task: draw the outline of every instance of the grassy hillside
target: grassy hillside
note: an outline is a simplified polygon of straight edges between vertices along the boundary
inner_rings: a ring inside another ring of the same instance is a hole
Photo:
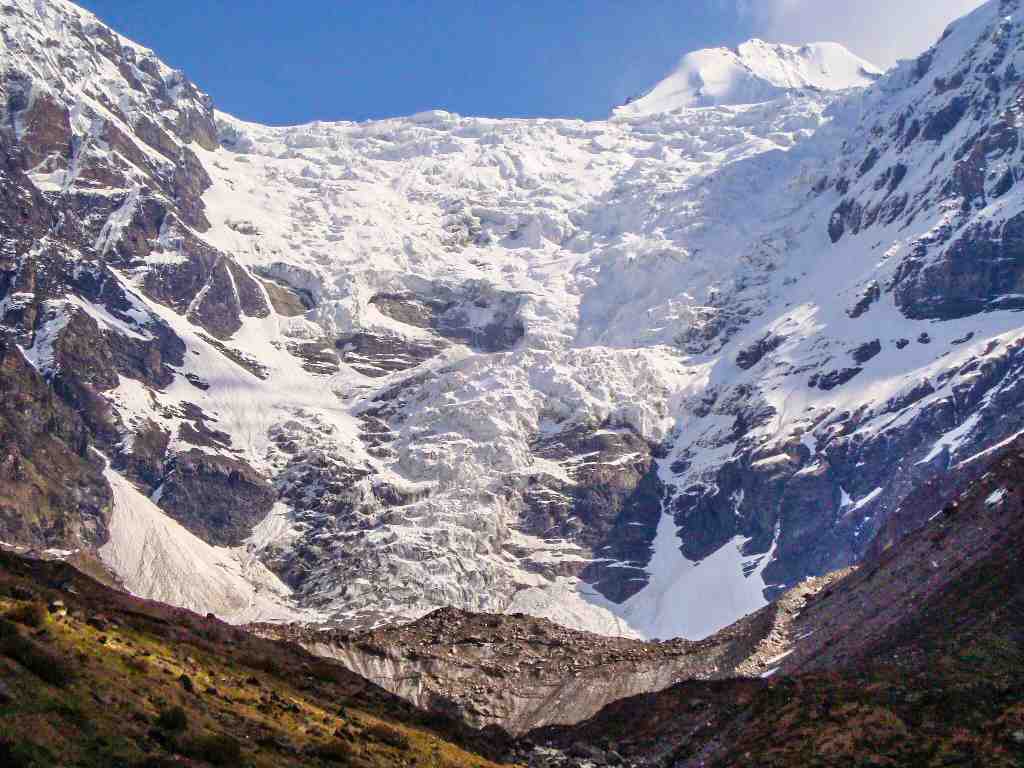
[[[504,744],[500,735],[485,735],[443,718],[424,714],[335,664],[309,656],[297,647],[255,638],[213,619],[132,598],[108,589],[61,564],[28,561],[0,553],[0,685],[0,765],[22,768],[197,765],[238,766],[402,766],[486,768]]]

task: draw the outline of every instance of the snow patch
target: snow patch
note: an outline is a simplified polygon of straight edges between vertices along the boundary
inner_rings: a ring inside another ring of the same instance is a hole
[[[109,524],[110,539],[99,551],[100,559],[122,578],[125,587],[133,594],[202,613],[212,612],[225,621],[237,624],[260,621],[288,622],[301,617],[288,603],[289,589],[257,560],[242,549],[217,548],[204,542],[167,516],[148,498],[142,494],[126,479],[110,468],[108,464],[104,474],[113,492],[113,513]]]

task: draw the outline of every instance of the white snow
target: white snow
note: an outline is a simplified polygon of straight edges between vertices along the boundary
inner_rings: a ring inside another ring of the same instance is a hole
[[[878,487],[865,496],[853,502],[844,490],[844,500],[843,507],[847,513],[853,513],[867,506],[881,495],[885,489]]]
[[[743,551],[749,540],[738,536],[701,562],[694,562],[685,558],[680,551],[679,532],[671,515],[665,514],[660,520],[656,538],[654,555],[648,567],[650,582],[644,589],[621,605],[615,605],[595,595],[592,599],[619,617],[623,624],[639,636],[654,639],[668,639],[680,637],[696,640],[708,637],[736,620],[767,605],[763,572],[775,551],[753,556],[744,555]]]
[[[289,590],[264,565],[241,549],[229,549],[210,546],[165,515],[154,503],[108,466],[105,475],[113,492],[113,512],[110,522],[110,539],[100,550],[101,559],[122,579],[125,587],[134,594],[203,613],[212,612],[223,620],[235,623],[259,621],[292,621],[301,615],[288,604]]]
[[[1008,490],[1005,488],[1001,488],[991,493],[985,500],[986,505],[991,506],[997,506],[1003,503],[1008,495]]]
[[[640,116],[686,108],[758,103],[773,100],[788,90],[803,89],[839,90],[868,85],[880,76],[880,70],[836,43],[817,43],[800,46],[768,43],[760,40],[751,40],[735,49],[721,48],[700,51],[686,55],[673,72],[642,97],[616,109],[616,115],[622,117]]]
[[[21,349],[25,357],[43,375],[52,375],[55,371],[55,355],[54,344],[70,320],[66,303],[59,300],[50,300],[43,303],[46,320],[37,328],[32,346],[28,349]]]

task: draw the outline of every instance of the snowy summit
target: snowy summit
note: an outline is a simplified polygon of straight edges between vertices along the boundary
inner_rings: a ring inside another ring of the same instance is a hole
[[[685,108],[761,103],[776,98],[786,91],[805,88],[832,91],[867,86],[880,77],[882,71],[837,43],[816,43],[800,46],[770,43],[755,39],[740,45],[737,49],[719,48],[696,51],[683,57],[674,71],[643,96],[617,109],[615,113],[621,117],[647,115]]]

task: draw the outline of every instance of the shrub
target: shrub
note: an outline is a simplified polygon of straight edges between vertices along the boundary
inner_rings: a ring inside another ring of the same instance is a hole
[[[17,606],[8,612],[7,616],[10,620],[32,628],[39,628],[45,625],[48,615],[48,611],[46,607],[42,602],[35,601]]]
[[[349,764],[355,756],[356,753],[353,747],[345,741],[338,740],[332,742],[324,743],[317,746],[314,751],[315,756],[326,762],[345,764]]]
[[[240,762],[242,752],[239,742],[230,736],[222,734],[198,736],[182,741],[180,748],[181,752],[192,759],[201,760],[216,766],[233,766]]]
[[[19,632],[16,624],[5,618],[0,618],[0,640],[10,637],[17,636]]]
[[[66,659],[54,653],[28,638],[16,634],[0,639],[0,652],[17,662],[44,681],[58,687],[65,687],[73,681],[74,671]]]
[[[0,741],[0,765],[7,766],[11,768],[21,768],[29,765],[28,761],[21,755],[16,752],[16,748],[13,743],[6,741]]]
[[[32,600],[36,599],[36,594],[34,590],[24,585],[15,584],[10,587],[9,594],[16,599],[21,600]]]
[[[149,663],[144,657],[136,655],[127,657],[124,660],[125,665],[131,670],[141,674],[146,674],[149,670]]]
[[[168,709],[162,710],[157,717],[156,724],[160,729],[171,732],[182,732],[188,727],[188,718],[183,708],[179,706],[175,706]]]
[[[310,673],[316,679],[326,683],[342,684],[348,682],[351,676],[347,669],[338,664],[327,661],[318,661],[311,666]]]
[[[408,738],[401,732],[383,723],[378,723],[370,726],[365,729],[364,734],[371,739],[392,747],[403,750],[407,750],[410,745]]]
[[[56,765],[55,756],[45,747],[26,741],[15,742],[6,740],[0,740],[0,766],[7,768],[35,768],[39,766],[45,766]]]
[[[177,760],[173,758],[158,756],[145,757],[141,762],[134,763],[133,768],[181,768],[181,763]]]
[[[258,670],[274,676],[281,676],[281,668],[278,662],[269,656],[246,653],[240,657],[239,662],[243,665],[252,669]]]

